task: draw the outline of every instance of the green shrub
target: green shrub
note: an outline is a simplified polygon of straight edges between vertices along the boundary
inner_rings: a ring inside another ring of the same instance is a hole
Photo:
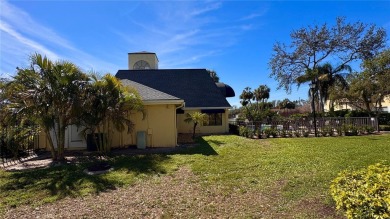
[[[362,133],[372,134],[375,130],[374,127],[370,126],[363,126],[361,132]]]
[[[272,135],[275,139],[278,135],[278,130],[275,128],[265,128],[263,131],[263,132],[268,138]]]
[[[380,125],[379,127],[380,131],[390,131],[390,125]]]
[[[381,113],[378,117],[379,126],[380,125],[390,125],[390,113]]]
[[[324,137],[329,136],[333,136],[333,130],[331,126],[324,126],[320,131],[321,135]]]
[[[240,136],[246,137],[247,133],[247,128],[244,126],[239,126],[238,131]]]
[[[357,136],[359,132],[358,128],[354,126],[351,126],[350,130],[349,128],[349,135],[352,136]]]
[[[345,115],[345,117],[368,117],[370,116],[368,112],[355,110],[353,111],[348,111]]]
[[[375,128],[371,126],[367,126],[366,129],[367,133],[371,134],[374,133],[375,129]]]
[[[255,132],[251,129],[247,127],[243,126],[239,126],[239,135],[244,137],[251,138],[253,137],[254,133]]]
[[[344,110],[339,110],[331,112],[330,112],[328,116],[333,117],[345,117],[345,116],[349,111],[350,110],[342,109]]]
[[[336,130],[338,136],[342,136],[342,135],[344,131],[343,126],[338,126],[337,125]]]
[[[284,129],[280,131],[280,136],[285,137],[289,137],[288,130],[284,130]]]
[[[268,139],[272,134],[273,130],[270,128],[265,128],[263,131],[264,133],[267,137]]]
[[[337,209],[343,210],[348,218],[390,218],[390,167],[382,164],[376,164],[370,166],[367,168],[352,172],[346,171],[339,174],[337,178],[332,181],[330,188],[332,197],[335,200]]]
[[[351,125],[345,125],[347,124],[343,125],[343,131],[345,134],[345,136],[357,136],[358,134],[358,128],[353,125],[349,124]]]
[[[279,135],[279,133],[278,135],[279,131],[277,129],[273,127],[272,129],[271,127],[271,135],[275,138]]]

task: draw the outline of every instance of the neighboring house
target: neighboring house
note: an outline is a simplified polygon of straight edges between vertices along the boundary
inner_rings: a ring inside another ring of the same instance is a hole
[[[129,112],[129,117],[135,125],[132,133],[121,132],[123,133],[115,132],[112,143],[113,147],[125,147],[131,145],[136,145],[140,137],[139,132],[143,132],[145,136],[143,140],[146,144],[146,147],[176,147],[179,133],[192,133],[193,124],[189,124],[184,121],[187,113],[191,113],[197,111],[207,114],[207,120],[197,128],[197,133],[204,134],[213,134],[228,133],[229,129],[228,120],[228,111],[231,107],[225,97],[233,97],[235,94],[231,87],[223,83],[215,83],[206,69],[158,69],[158,60],[155,53],[144,52],[128,54],[129,66],[129,70],[119,70],[115,76],[122,80],[123,85],[133,87],[139,92],[145,108],[145,116],[139,112]],[[86,148],[86,143],[83,137],[80,136],[77,127],[73,126],[68,129],[66,141],[66,148],[71,149],[82,149]],[[41,136],[40,143],[45,148],[47,144],[45,138]]]
[[[344,99],[339,100],[338,103],[334,103],[334,110],[359,110],[360,108],[355,105],[357,104],[352,102],[346,98],[342,98]],[[385,97],[383,102],[380,104],[382,105],[380,110],[378,111],[390,113],[390,96],[386,97]],[[329,103],[330,101],[328,100],[325,105],[325,112],[329,112]],[[372,109],[375,109],[374,102],[372,105]],[[360,107],[364,108],[363,106]]]

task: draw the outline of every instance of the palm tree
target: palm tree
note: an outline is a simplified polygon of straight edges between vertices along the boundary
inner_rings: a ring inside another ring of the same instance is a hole
[[[324,103],[329,99],[330,95],[330,90],[331,88],[336,86],[341,89],[344,90],[348,88],[348,84],[346,80],[347,76],[352,73],[352,68],[348,65],[342,65],[335,68],[329,63],[325,63],[324,65],[320,66],[319,67],[319,78],[318,78],[320,85],[320,89],[319,91],[321,95],[320,103],[321,105],[320,106],[323,112],[324,107]],[[331,109],[333,105],[333,101],[331,99],[330,103],[330,107]]]
[[[18,72],[14,79],[9,85],[12,91],[9,97],[15,109],[18,109],[18,113],[23,114],[32,118],[39,124],[45,133],[48,140],[52,155],[52,159],[61,161],[64,160],[65,135],[66,127],[74,123],[78,113],[76,109],[80,109],[81,99],[83,90],[88,80],[88,76],[81,71],[77,66],[72,63],[64,61],[54,62],[39,54],[35,54],[31,56],[31,63],[30,67],[22,69],[17,68]]]
[[[203,122],[206,118],[206,114],[205,114],[198,112],[194,112],[192,113],[187,113],[187,117],[184,121],[188,123],[193,123],[193,134],[192,138],[194,139],[195,137],[195,133],[197,125]]]
[[[93,138],[95,144],[99,146],[98,148],[101,153],[105,155],[110,151],[113,131],[114,129],[120,132],[124,131],[127,128],[128,133],[132,131],[133,125],[132,121],[128,117],[128,112],[133,111],[143,111],[143,107],[142,102],[136,90],[123,86],[117,78],[109,74],[107,74],[100,79],[93,75],[92,74],[93,82],[88,85],[83,99],[84,100],[82,112],[79,117],[78,126],[84,127],[83,133],[88,133],[95,137],[95,133],[104,133],[106,137],[99,135],[98,142]]]
[[[239,97],[241,100],[240,102],[244,108],[244,115],[245,113],[248,120],[252,121],[254,120],[254,116],[251,109],[252,107],[252,103],[251,101],[254,97],[254,93],[252,92],[250,87],[246,87],[242,92]]]
[[[329,98],[330,89],[335,86],[340,86],[343,90],[347,88],[348,84],[344,78],[353,71],[349,65],[342,65],[335,68],[329,63],[324,63],[326,64],[320,65],[314,69],[308,69],[305,74],[297,78],[298,87],[303,83],[310,82],[315,85],[314,91],[309,91],[310,97],[314,97],[315,101],[318,103],[318,107],[321,112],[325,111],[324,110],[324,104]]]
[[[270,88],[266,85],[261,85],[256,89],[255,89],[253,93],[254,95],[253,99],[254,97],[255,101],[256,99],[257,105],[260,100],[262,104],[261,106],[261,110],[262,109],[264,108],[264,104],[267,99],[269,99],[270,95]]]

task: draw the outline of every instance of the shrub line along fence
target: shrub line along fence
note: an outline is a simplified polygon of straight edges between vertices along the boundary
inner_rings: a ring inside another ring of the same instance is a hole
[[[234,121],[229,122],[233,133],[243,135],[249,137],[256,135],[266,135],[268,138],[271,134],[274,137],[279,136],[283,137],[294,136],[298,137],[303,136],[307,136],[310,134],[314,134],[314,122],[313,118],[298,118],[296,119],[279,119],[265,120],[261,122],[256,122]],[[321,117],[316,119],[317,135],[320,136],[328,136],[355,135],[367,133],[371,133],[375,131],[379,131],[377,118],[373,117]],[[231,126],[237,126],[234,128]]]
[[[16,134],[10,133],[6,128],[0,129],[0,165],[6,166],[6,164],[18,161],[23,161],[24,158],[28,158],[35,155],[39,145],[39,139],[37,135],[37,128],[33,127],[28,131],[23,133],[23,137],[21,137]]]

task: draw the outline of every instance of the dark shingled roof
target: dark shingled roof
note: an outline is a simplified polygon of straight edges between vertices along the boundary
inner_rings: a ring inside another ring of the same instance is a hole
[[[216,83],[217,86],[225,97],[233,97],[235,96],[235,92],[234,91],[229,85],[222,83]]]
[[[173,96],[157,90],[141,84],[136,82],[125,79],[121,80],[121,81],[123,85],[132,87],[136,89],[140,95],[142,100],[180,100],[180,98],[176,97]]]
[[[119,70],[116,75],[117,78],[122,79],[127,79],[144,85],[165,93],[184,100],[186,108],[209,108],[216,107],[214,108],[230,107],[230,105],[224,96],[213,81],[206,69],[152,69],[148,70]]]

